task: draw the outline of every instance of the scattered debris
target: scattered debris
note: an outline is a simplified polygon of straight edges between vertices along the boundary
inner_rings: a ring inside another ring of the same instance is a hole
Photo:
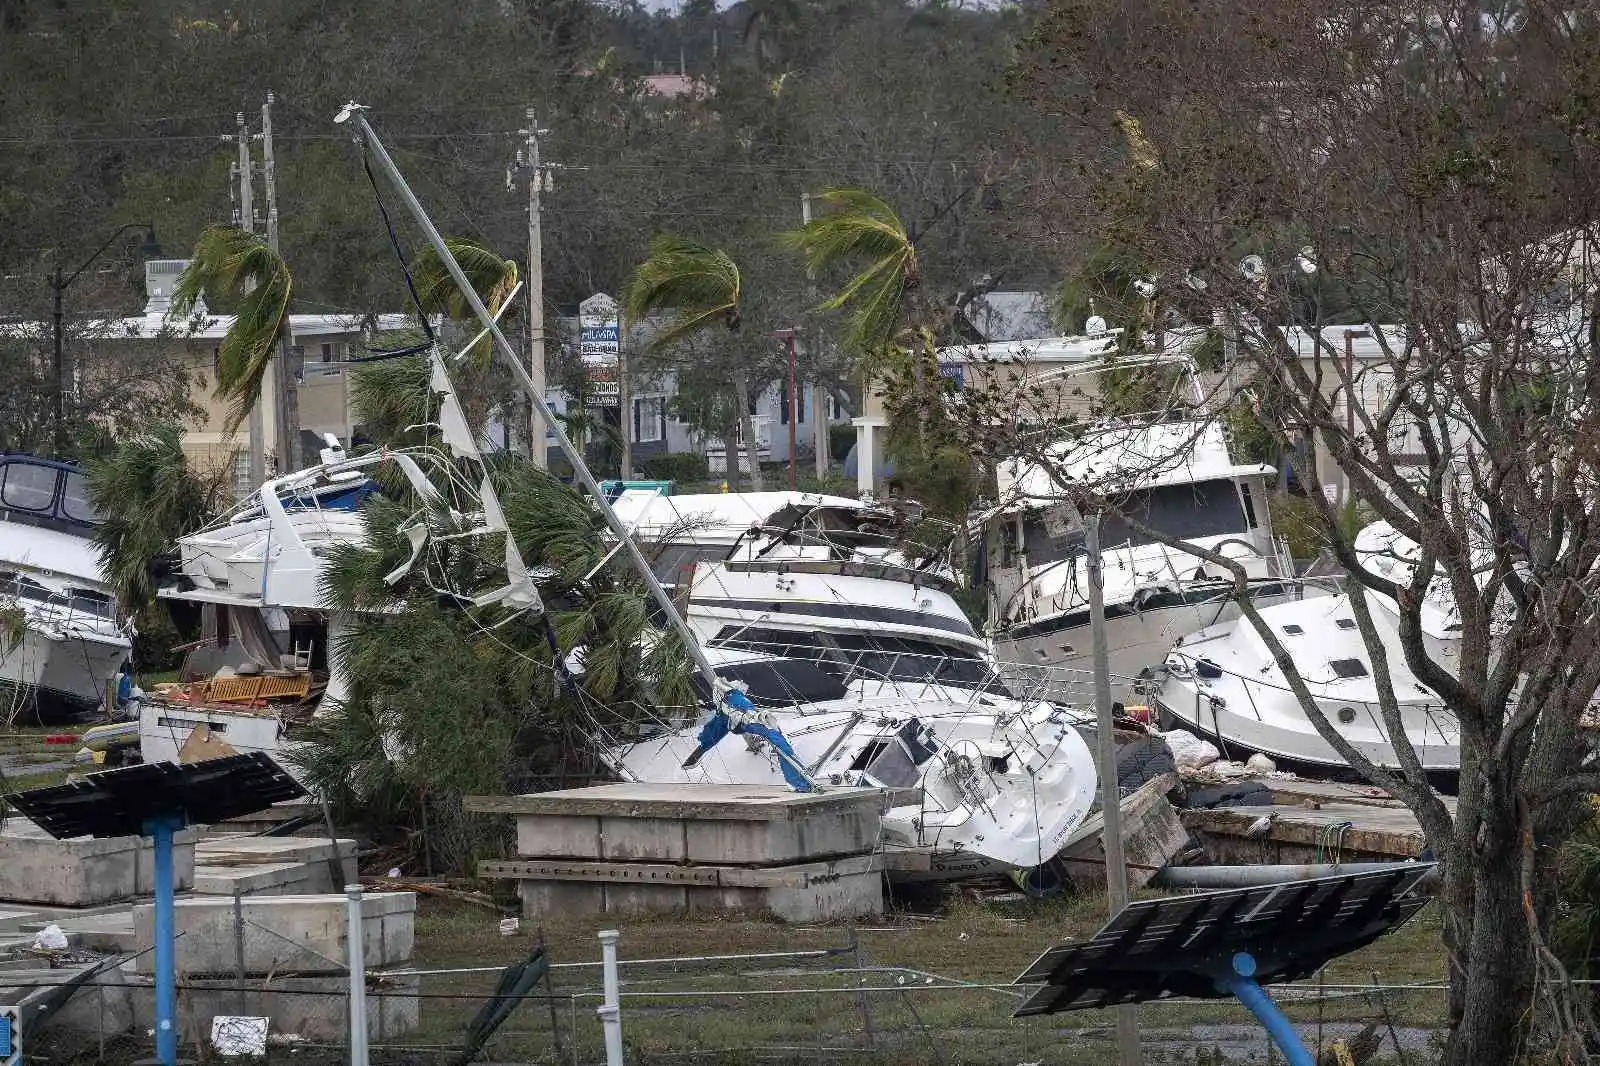
[[[57,924],[51,923],[35,934],[32,946],[34,950],[43,951],[57,951],[67,949],[69,945],[67,937]]]

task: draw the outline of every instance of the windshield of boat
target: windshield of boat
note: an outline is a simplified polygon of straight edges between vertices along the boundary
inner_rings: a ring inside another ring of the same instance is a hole
[[[846,684],[862,681],[915,682],[985,690],[1003,694],[1005,690],[986,662],[971,651],[922,639],[876,634],[848,634],[781,630],[763,627],[728,625],[710,642],[712,646],[759,651],[793,660],[804,660]]]
[[[742,682],[746,694],[757,707],[789,706],[843,699],[848,695],[845,685],[836,676],[819,669],[812,663],[793,659],[764,659],[720,665],[715,668],[719,677],[732,681]],[[709,695],[703,679],[697,675],[692,680],[700,700],[709,702]]]
[[[1153,487],[1129,493],[1119,502],[1119,508],[1143,525],[1173,537],[1187,540],[1248,533],[1251,524],[1234,481],[1214,479],[1200,482]],[[1060,560],[1078,553],[1081,540],[1052,540],[1041,515],[1030,512],[1025,520],[1024,534],[1029,562],[1034,565]],[[1154,537],[1133,529],[1120,515],[1106,514],[1102,520],[1101,543],[1104,549],[1157,543]]]
[[[29,576],[9,571],[0,571],[0,599],[19,602],[45,603],[67,608],[76,613],[102,618],[114,618],[116,604],[110,596],[97,590],[69,588],[66,594],[56,592]]]

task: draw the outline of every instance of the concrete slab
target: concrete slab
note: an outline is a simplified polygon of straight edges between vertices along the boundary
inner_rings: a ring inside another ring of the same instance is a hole
[[[342,892],[344,886],[357,881],[356,841],[290,837],[272,838],[230,836],[205,838],[196,843],[194,891],[200,894],[220,895],[313,894]],[[331,861],[337,848],[339,859],[336,866]]]
[[[1316,808],[1282,805],[1187,811],[1183,816],[1184,824],[1200,838],[1213,862],[1220,864],[1296,864],[1330,860],[1324,856],[1335,853],[1345,860],[1382,860],[1419,858],[1427,844],[1416,818],[1406,809],[1355,803],[1328,802]],[[1273,819],[1264,835],[1251,837],[1249,827],[1265,815]]]
[[[90,967],[80,967],[17,969],[0,971],[0,1005],[22,1007],[19,1012],[24,1046],[30,1044],[30,1037],[42,1040],[56,1053],[70,1056],[102,1041],[120,1035],[133,1027],[135,993],[125,984],[123,972],[114,966],[90,977],[91,986],[79,989],[66,1004],[41,1022],[31,1023],[29,1006],[55,987],[66,983]]]
[[[860,855],[839,860],[756,868],[543,860],[492,861],[480,864],[480,876],[517,879],[525,917],[538,918],[555,914],[594,913],[640,914],[685,911],[743,911],[772,914],[789,921],[812,922],[883,913],[882,864],[876,855]]]
[[[343,1044],[348,1036],[348,980],[344,977],[276,977],[246,981],[245,1003],[247,1015],[269,1017],[271,1033],[294,1033],[312,1041]],[[402,976],[368,981],[367,995],[369,1040],[374,1043],[390,1041],[418,1028],[420,978]],[[186,977],[178,1001],[178,1025],[182,1040],[188,1041],[193,1033],[209,1034],[213,1016],[239,1014],[240,1000],[236,978],[196,979]],[[132,977],[135,1024],[144,1029],[153,1027],[154,999],[148,977]]]
[[[20,924],[20,930],[31,940],[32,934],[51,924],[57,925],[67,937],[70,945],[75,948],[123,955],[136,950],[137,940],[131,907],[120,910],[73,916],[56,916],[36,919]]]
[[[245,973],[256,975],[342,970],[347,956],[346,900],[342,894],[248,896],[241,901]],[[176,966],[184,974],[233,974],[237,965],[234,901],[230,898],[196,896],[176,900]],[[368,893],[363,900],[363,931],[367,965],[374,968],[410,960],[414,941],[415,894],[410,892]],[[133,912],[137,948],[142,950],[153,945],[154,907],[140,903]],[[146,952],[133,962],[138,973],[153,972],[153,953]]]
[[[821,810],[882,805],[882,792],[875,789],[831,789],[825,793],[794,793],[780,786],[626,782],[516,796],[469,796],[464,799],[465,809],[479,813],[584,815],[626,817],[650,817],[771,821],[804,817]]]
[[[799,794],[771,786],[624,783],[514,797],[475,797],[467,799],[468,810],[514,814],[517,826],[517,852],[521,857],[593,859],[630,862],[682,862],[759,865],[773,865],[865,853],[876,847],[885,795],[876,789],[838,789],[825,794]]]
[[[0,900],[76,907],[97,905],[147,896],[153,891],[153,858],[151,842],[140,837],[54,839],[28,820],[13,817],[0,826]],[[193,885],[195,831],[186,830],[177,834],[174,852],[174,872],[177,890],[184,891]]]

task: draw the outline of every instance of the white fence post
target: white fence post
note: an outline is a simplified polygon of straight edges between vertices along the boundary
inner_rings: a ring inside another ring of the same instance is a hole
[[[605,930],[598,933],[602,948],[603,974],[603,1004],[596,1010],[604,1028],[607,1066],[623,1066],[623,1045],[620,1012],[620,996],[617,954],[617,943],[620,933],[615,930]]]

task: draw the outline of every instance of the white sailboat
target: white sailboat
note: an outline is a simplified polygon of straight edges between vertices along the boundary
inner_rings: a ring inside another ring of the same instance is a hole
[[[89,537],[100,520],[89,501],[83,474],[71,464],[19,454],[0,454],[0,606],[16,622],[0,631],[0,680],[9,690],[9,704],[0,708],[12,721],[49,723],[79,720],[104,708],[112,685],[131,654],[130,632],[122,622],[102,571],[99,550]]]
[[[911,553],[895,533],[898,515],[854,501],[761,498],[735,505],[721,498],[670,497],[649,506],[678,516],[652,548],[677,561],[702,548],[685,596],[687,621],[721,674],[744,685],[764,720],[787,738],[804,773],[825,784],[915,789],[916,803],[890,807],[884,816],[884,846],[920,878],[964,877],[1039,866],[1053,858],[1091,810],[1097,781],[1090,751],[1078,730],[1087,719],[1074,708],[1016,694],[998,675],[988,647],[953,597],[953,577],[936,552]],[[664,723],[659,733],[615,744],[606,755],[621,774],[639,780],[732,783],[781,782],[784,768],[770,750],[725,743],[700,756],[697,725]],[[742,517],[748,506],[774,509],[754,524]],[[715,521],[720,514],[740,514],[737,533]]]

